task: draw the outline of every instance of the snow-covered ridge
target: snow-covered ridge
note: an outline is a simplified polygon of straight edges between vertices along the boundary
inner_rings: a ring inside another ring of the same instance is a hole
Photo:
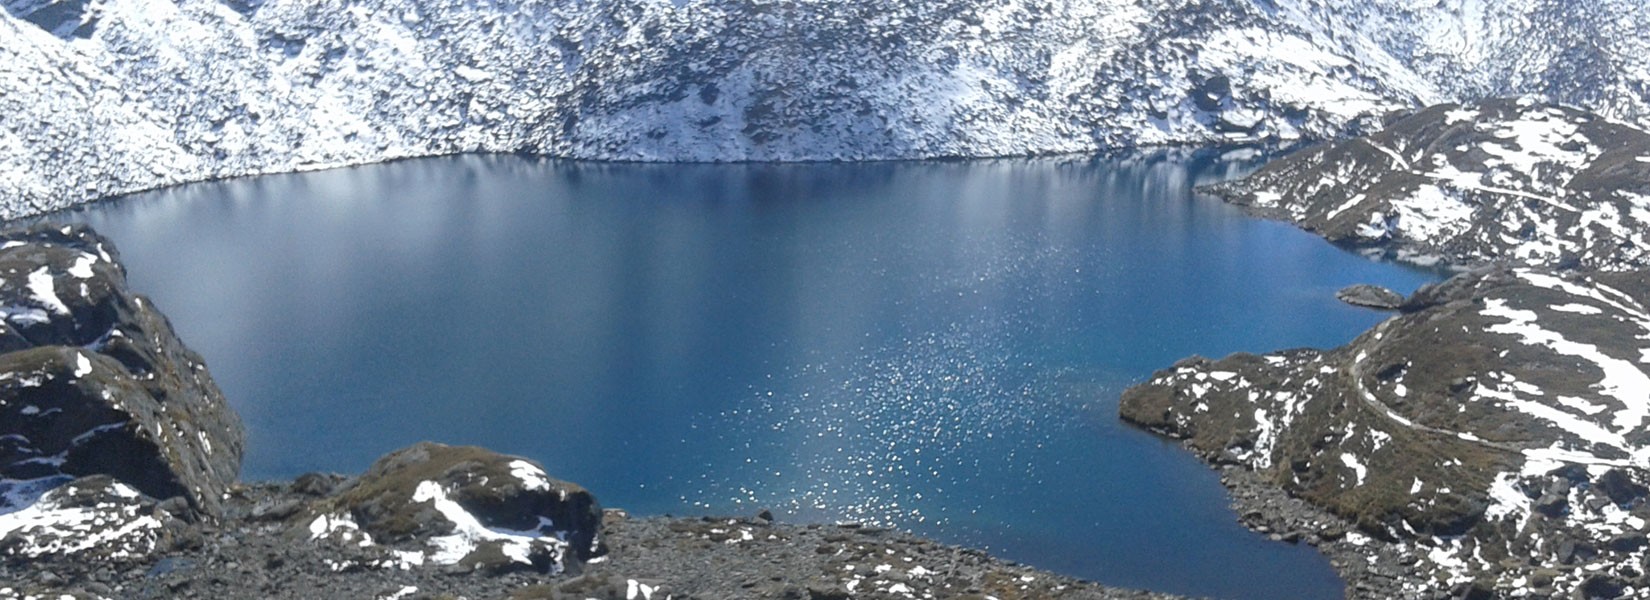
[[[450,0],[5,0],[0,29],[0,217],[29,214],[128,191],[200,179],[328,167],[411,156],[474,151],[523,152],[582,158],[652,160],[746,160],[863,159],[1030,154],[1153,144],[1320,138],[1375,124],[1378,113],[1460,97],[1536,92],[1632,121],[1647,118],[1643,90],[1650,18],[1626,0],[1567,3],[1563,11],[1532,2],[1503,3],[1488,10],[1464,0],[1419,9],[1406,2],[1186,0],[1025,0],[910,2],[799,0],[696,0],[680,6],[658,0],[505,0],[478,2]],[[1592,61],[1554,61],[1579,33],[1610,42],[1592,45],[1612,69],[1591,68]]]
[[[1495,100],[1475,104],[1434,106],[1398,120],[1379,132],[1306,150],[1270,164],[1247,179],[1213,188],[1229,199],[1262,214],[1295,222],[1336,242],[1415,263],[1468,265],[1500,260],[1529,264],[1574,263],[1593,268],[1612,270],[1650,267],[1650,133],[1634,126],[1574,109],[1522,100]]]
[[[1414,558],[1401,582],[1415,594],[1490,580],[1501,593],[1612,589],[1629,594],[1648,592],[1641,578],[1650,512],[1650,299],[1650,273],[1580,273],[1503,267],[1471,272],[1419,292],[1407,302],[1404,314],[1382,323],[1345,347],[1330,351],[1298,350],[1262,356],[1238,355],[1218,361],[1194,360],[1162,372],[1124,395],[1124,418],[1180,438],[1213,460],[1247,466],[1299,496],[1343,516]]]

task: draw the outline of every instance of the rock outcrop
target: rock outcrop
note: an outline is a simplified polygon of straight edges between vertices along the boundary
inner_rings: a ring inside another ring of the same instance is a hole
[[[186,2],[5,0],[0,15],[0,217],[47,211],[101,197],[188,181],[461,152],[519,152],[581,158],[640,160],[846,160],[1075,152],[1126,146],[1323,138],[1376,126],[1382,112],[1447,101],[1533,93],[1643,125],[1650,116],[1645,92],[1650,18],[1638,0],[1439,2],[1340,0],[941,1],[529,0],[481,3],[446,0],[191,0]]]
[[[1364,542],[1398,552],[1406,596],[1467,590],[1588,595],[1575,590],[1650,590],[1644,540],[1650,509],[1650,371],[1650,271],[1560,272],[1531,268],[1496,267],[1476,270],[1417,291],[1396,316],[1338,350],[1290,350],[1262,356],[1239,354],[1220,360],[1188,359],[1125,393],[1121,408],[1124,419],[1185,442],[1212,463],[1240,465],[1288,492],[1356,524]]]
[[[1339,290],[1336,295],[1337,299],[1352,305],[1380,310],[1397,310],[1404,302],[1404,296],[1388,288],[1366,284],[1356,284]]]
[[[17,487],[34,482],[105,474],[136,492],[161,500],[177,498],[207,515],[217,514],[221,498],[237,478],[245,437],[239,418],[227,404],[198,355],[185,347],[150,301],[129,291],[113,245],[84,227],[43,227],[0,233],[0,369],[0,478]]]
[[[1650,133],[1633,125],[1570,108],[1520,100],[1498,100],[1466,105],[1440,104],[1398,119],[1376,133],[1306,149],[1271,163],[1246,179],[1209,189],[1259,215],[1291,221],[1338,244],[1421,265],[1469,266],[1494,261],[1617,270],[1650,267]]]
[[[523,570],[560,574],[604,553],[600,542],[601,510],[594,497],[581,486],[549,478],[540,466],[526,459],[502,455],[481,448],[422,443],[381,457],[363,476],[310,507],[295,520],[300,537],[337,542],[353,548],[380,548],[383,552],[360,560],[366,564],[400,564],[408,567],[457,565],[494,572]]]

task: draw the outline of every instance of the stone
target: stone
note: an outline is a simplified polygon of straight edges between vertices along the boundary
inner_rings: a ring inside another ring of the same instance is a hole
[[[1626,505],[1645,497],[1650,491],[1646,486],[1634,481],[1627,471],[1617,468],[1613,468],[1600,475],[1595,484],[1598,490],[1602,491],[1611,502],[1620,505]]]
[[[319,497],[331,495],[347,482],[347,478],[341,475],[326,473],[307,473],[294,479],[290,486],[291,491],[308,496]]]
[[[1339,290],[1336,294],[1337,299],[1351,305],[1382,310],[1397,310],[1405,301],[1404,296],[1394,291],[1384,287],[1366,284],[1357,284]]]
[[[1618,578],[1603,574],[1594,574],[1586,577],[1577,588],[1574,595],[1577,600],[1612,600],[1623,596],[1627,586],[1625,582]]]
[[[1631,531],[1619,535],[1613,538],[1607,543],[1607,547],[1614,552],[1626,553],[1633,552],[1646,547],[1647,543],[1647,537],[1646,533],[1637,531]]]

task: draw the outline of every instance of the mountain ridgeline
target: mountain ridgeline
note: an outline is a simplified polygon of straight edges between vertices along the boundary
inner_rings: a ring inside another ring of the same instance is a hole
[[[580,158],[660,161],[845,160],[1079,152],[1141,145],[1318,139],[1376,128],[1380,114],[1442,101],[1530,93],[1642,125],[1650,116],[1644,91],[1650,68],[1650,16],[1633,0],[1475,2],[1452,0],[1421,8],[1409,2],[1184,0],[857,2],[810,0],[696,0],[680,6],[664,1],[238,0],[146,1],[4,0],[0,23],[0,217],[40,213],[111,195],[181,182],[461,152],[518,152]]]

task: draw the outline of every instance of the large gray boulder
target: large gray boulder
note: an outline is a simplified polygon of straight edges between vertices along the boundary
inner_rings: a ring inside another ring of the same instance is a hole
[[[244,445],[244,429],[197,355],[185,347],[150,301],[129,291],[113,245],[86,227],[37,227],[0,233],[0,420],[0,482],[63,481],[82,476],[107,475],[146,496],[161,500],[180,498],[196,511],[216,515],[222,497],[237,478]],[[2,511],[20,507],[0,505]]]
[[[1396,310],[1404,303],[1405,299],[1401,294],[1384,287],[1367,284],[1356,284],[1339,290],[1336,295],[1337,299],[1352,305],[1379,310]]]

